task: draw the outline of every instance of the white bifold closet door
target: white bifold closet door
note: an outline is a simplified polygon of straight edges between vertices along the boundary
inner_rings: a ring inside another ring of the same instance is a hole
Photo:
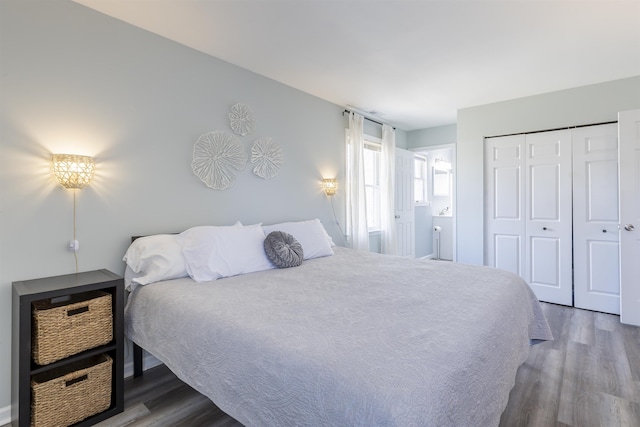
[[[486,243],[485,260],[488,265],[514,272],[526,280],[541,301],[545,301],[616,314],[620,312],[619,285],[617,126],[612,124],[562,130],[489,138],[485,142],[486,190]]]
[[[567,130],[536,133],[526,135],[526,190],[525,194],[526,220],[525,277],[540,300],[567,305],[572,305],[572,242],[571,145],[571,132]]]
[[[492,138],[487,138],[485,147],[487,200],[486,225],[486,260],[488,265],[514,272],[524,278],[530,285],[540,300],[566,305],[572,305],[572,242],[571,147],[571,132],[567,130]]]
[[[620,314],[619,236],[618,191],[618,124],[609,124],[573,129],[573,240],[574,262],[574,303],[576,307],[616,314]]]
[[[524,156],[525,150],[525,135],[516,135],[485,139],[485,186],[486,190],[485,235],[485,259],[487,265],[511,272],[521,277],[525,278],[525,235],[526,231],[524,182],[525,166]]]

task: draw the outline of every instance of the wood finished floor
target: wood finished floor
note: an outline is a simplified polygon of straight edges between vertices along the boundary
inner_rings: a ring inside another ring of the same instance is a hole
[[[556,340],[533,346],[527,361],[518,370],[515,385],[510,394],[509,402],[500,422],[501,427],[529,426],[554,427],[640,427],[640,328],[622,325],[616,316],[549,304],[542,304]],[[180,381],[164,365],[146,371],[142,378],[125,380],[125,412],[102,423],[99,427],[144,426],[196,427],[201,426],[242,426],[238,422],[222,412],[210,401]]]

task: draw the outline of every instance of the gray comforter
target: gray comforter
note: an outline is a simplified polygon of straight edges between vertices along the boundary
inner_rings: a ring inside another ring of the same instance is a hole
[[[506,405],[519,366],[526,360],[531,340],[553,339],[537,300],[525,282],[510,273],[489,268],[444,262],[399,258],[336,248],[336,256],[305,261],[300,267],[260,272],[202,283],[183,278],[139,287],[130,296],[126,311],[127,336],[167,365],[177,376],[208,397],[230,415],[247,426],[496,426]]]

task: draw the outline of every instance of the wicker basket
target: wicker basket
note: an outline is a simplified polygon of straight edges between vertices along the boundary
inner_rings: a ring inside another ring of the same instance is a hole
[[[88,417],[107,410],[111,404],[112,368],[113,361],[108,355],[103,354],[33,376],[31,382],[32,393],[31,408],[31,427],[53,427],[68,426],[78,422]]]
[[[85,350],[109,343],[113,338],[113,331],[112,298],[110,293],[98,291],[72,295],[66,301],[58,302],[47,300],[36,301],[33,306],[32,356],[35,362],[40,365],[45,365]]]

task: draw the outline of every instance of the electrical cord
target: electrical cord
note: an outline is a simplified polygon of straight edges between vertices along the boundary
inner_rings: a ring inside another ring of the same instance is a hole
[[[76,194],[77,190],[73,188],[73,239],[74,243],[77,239],[76,238]],[[75,260],[75,270],[77,274],[78,272],[78,260],[77,251],[74,247],[73,252]]]
[[[339,221],[338,221],[334,205],[333,198],[332,196],[327,196],[330,200],[334,219],[335,223],[339,230],[343,239],[347,246],[351,247],[351,243],[348,241],[345,233],[341,226]]]

